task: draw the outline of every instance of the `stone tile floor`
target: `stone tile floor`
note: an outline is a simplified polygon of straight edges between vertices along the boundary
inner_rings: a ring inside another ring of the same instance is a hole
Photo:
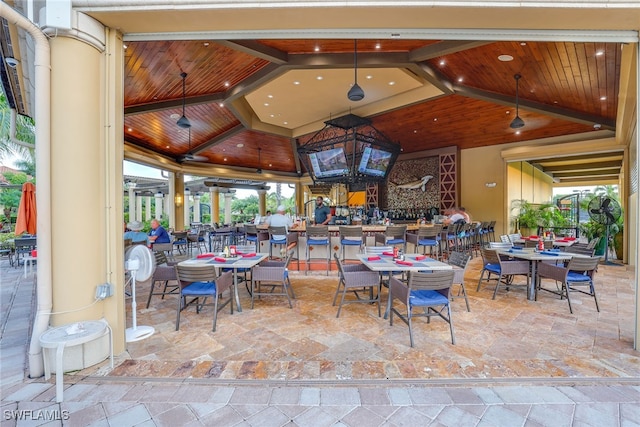
[[[65,376],[65,401],[56,404],[54,379],[27,379],[26,360],[34,302],[34,274],[24,279],[21,269],[10,268],[5,260],[0,262],[1,319],[0,365],[2,425],[204,425],[315,426],[488,425],[503,426],[528,425],[640,425],[640,353],[633,349],[633,271],[624,267],[601,266],[596,281],[601,309],[597,314],[592,299],[584,296],[574,298],[574,314],[569,313],[567,303],[543,292],[537,302],[527,301],[522,289],[502,290],[494,301],[490,284],[475,292],[481,261],[475,257],[466,276],[472,312],[466,312],[462,298],[453,301],[457,344],[451,345],[447,324],[435,318],[429,325],[421,318],[415,322],[416,348],[410,349],[407,326],[397,321],[392,328],[369,304],[345,305],[339,319],[335,319],[336,307],[331,306],[337,278],[291,273],[297,298],[293,310],[280,298],[262,298],[251,311],[246,289],[241,289],[243,313],[224,311],[219,314],[217,331],[212,334],[210,308],[197,315],[192,308],[183,313],[180,331],[175,332],[176,297],[154,298],[150,309],[145,309],[149,284],[138,284],[138,324],[151,325],[157,329],[152,337],[127,345],[127,352],[117,356],[116,368],[112,372],[106,362]]]

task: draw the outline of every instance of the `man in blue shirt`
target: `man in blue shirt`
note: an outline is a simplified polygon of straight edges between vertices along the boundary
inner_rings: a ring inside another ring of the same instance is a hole
[[[157,219],[153,219],[151,222],[151,226],[152,230],[151,230],[149,235],[149,239],[151,243],[170,243],[171,241],[170,237],[166,230],[162,227]]]
[[[133,221],[129,223],[128,222],[127,227],[130,231],[125,231],[123,238],[126,240],[131,240],[132,243],[137,243],[142,242],[147,245],[149,244],[149,239],[146,233],[142,232],[143,226],[141,222],[137,221]]]
[[[330,221],[332,217],[329,207],[324,205],[324,201],[322,196],[318,196],[316,200],[316,206],[314,215],[315,219],[315,225],[327,225]]]

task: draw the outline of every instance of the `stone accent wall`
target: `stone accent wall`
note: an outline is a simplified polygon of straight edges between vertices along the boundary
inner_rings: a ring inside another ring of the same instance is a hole
[[[396,161],[386,183],[386,204],[382,207],[392,209],[404,209],[436,207],[440,207],[440,158],[436,156],[400,161]],[[421,183],[421,179],[427,176],[433,176],[426,183],[423,190]],[[413,186],[417,188],[403,188],[407,186]]]

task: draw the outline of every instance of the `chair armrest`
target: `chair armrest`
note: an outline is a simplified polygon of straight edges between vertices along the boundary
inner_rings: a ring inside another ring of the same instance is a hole
[[[363,264],[353,264],[349,265],[343,265],[343,270],[345,273],[352,272],[364,272],[371,271]]]
[[[406,233],[405,238],[405,240],[409,243],[413,243],[411,244],[417,245],[419,238],[418,234],[414,233]]]
[[[520,274],[529,274],[530,270],[528,261],[502,261],[500,264],[501,271],[503,275]]]
[[[251,275],[253,281],[280,281],[284,280],[285,270],[283,266],[277,267],[265,267],[260,265],[253,268]]]
[[[375,243],[382,243],[383,245],[386,244],[386,235],[382,233],[376,233],[374,237],[375,241]]]
[[[219,295],[229,289],[233,284],[233,271],[227,271],[221,275],[215,280],[216,286],[216,293]]]
[[[380,278],[379,273],[371,271],[361,271],[357,272],[345,272],[344,276],[345,283],[347,287],[352,287],[367,286],[376,285],[380,283]]]
[[[389,286],[390,298],[396,298],[400,300],[403,304],[408,305],[409,289],[407,285],[396,278],[392,276],[389,281]]]

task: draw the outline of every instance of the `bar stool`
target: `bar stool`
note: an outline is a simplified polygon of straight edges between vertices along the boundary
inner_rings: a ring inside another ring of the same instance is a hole
[[[244,227],[244,231],[246,244],[252,244],[257,246],[258,242],[258,235],[257,226],[253,224],[245,224]]]
[[[364,244],[363,237],[363,231],[361,226],[339,226],[339,235],[340,243],[342,250],[342,260],[345,260],[345,246],[357,246],[361,250]]]
[[[375,236],[375,245],[377,246],[379,242],[383,246],[391,246],[402,245],[402,249],[406,252],[406,233],[407,225],[396,225],[394,226],[387,226],[387,227],[384,233],[377,233]]]
[[[274,245],[280,246],[280,249],[286,249],[287,243],[287,228],[283,226],[268,226],[269,240],[269,257],[273,259],[272,250]]]
[[[429,256],[433,258],[433,253],[435,248],[435,255],[436,259],[441,259],[442,257],[440,250],[442,226],[441,224],[436,224],[432,226],[420,226],[416,233],[407,233],[407,241],[415,245],[414,253],[418,253],[421,246],[423,247],[423,254],[427,253],[425,248],[429,247]]]
[[[328,226],[324,225],[320,225],[316,226],[306,226],[306,233],[307,240],[306,247],[306,269],[305,274],[307,274],[310,269],[311,255],[312,247],[326,246],[326,261],[327,267],[326,272],[328,277],[330,266],[330,255],[331,251],[330,244],[330,238]],[[317,260],[322,258],[313,258]]]

